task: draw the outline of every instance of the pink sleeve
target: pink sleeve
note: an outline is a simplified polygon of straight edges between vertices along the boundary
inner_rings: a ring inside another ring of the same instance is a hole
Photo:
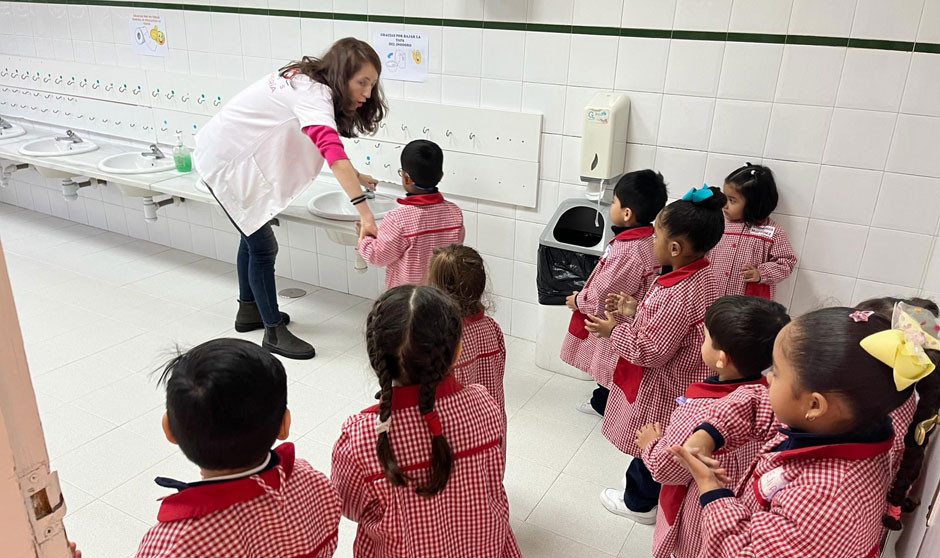
[[[740,386],[735,391],[719,400],[710,408],[703,421],[713,427],[724,440],[722,447],[729,452],[750,441],[765,443],[773,439],[780,424],[776,419],[770,404],[768,388],[757,385]]]
[[[312,140],[330,167],[336,160],[348,159],[341,141],[336,130],[328,126],[320,125],[311,125],[303,128],[303,132]]]
[[[797,262],[797,258],[789,241],[787,233],[777,224],[775,230],[773,237],[773,243],[768,255],[768,261],[762,263],[757,266],[761,278],[760,282],[764,284],[775,285],[790,276]]]

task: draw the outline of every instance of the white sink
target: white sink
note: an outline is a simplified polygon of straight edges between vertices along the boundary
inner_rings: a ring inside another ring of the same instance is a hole
[[[173,160],[169,158],[157,159],[153,157],[143,157],[140,152],[127,152],[114,155],[105,158],[98,163],[98,169],[104,172],[115,174],[142,174],[162,172],[174,169],[175,165]]]
[[[361,218],[355,207],[350,203],[348,195],[343,191],[330,191],[318,195],[311,199],[307,207],[308,211],[312,214],[322,218],[340,221],[357,221]],[[396,197],[387,194],[377,193],[375,198],[366,202],[372,211],[375,218],[379,219],[397,206]]]
[[[79,143],[63,140],[58,142],[55,137],[47,137],[28,142],[21,146],[18,151],[23,155],[38,157],[51,157],[81,154],[97,150],[98,146],[92,142],[88,141],[83,141]]]
[[[20,137],[26,134],[26,130],[20,126],[12,123],[12,127],[8,129],[4,129],[0,128],[0,141],[4,141],[6,140]]]

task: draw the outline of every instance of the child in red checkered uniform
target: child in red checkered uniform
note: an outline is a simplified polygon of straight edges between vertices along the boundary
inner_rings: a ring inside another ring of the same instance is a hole
[[[358,558],[433,557],[437,558],[521,556],[509,524],[508,500],[502,482],[505,464],[501,446],[505,431],[501,408],[482,385],[462,385],[450,371],[460,354],[461,318],[456,304],[435,287],[406,285],[387,290],[375,303],[367,319],[367,350],[381,387],[379,404],[347,419],[332,453],[332,479],[343,501],[343,514],[359,524],[352,553]]]
[[[769,216],[777,207],[778,195],[774,177],[769,167],[748,164],[732,172],[725,180],[723,189],[728,201],[723,211],[726,219],[724,236],[709,255],[718,282],[720,295],[743,294],[774,299],[777,284],[789,277],[796,265],[797,260],[785,230]]]
[[[689,468],[701,495],[704,557],[741,556],[776,556],[877,557],[884,524],[897,519],[885,516],[885,495],[906,494],[922,465],[927,432],[924,421],[933,424],[940,402],[940,374],[933,373],[939,358],[936,320],[929,311],[898,304],[893,321],[873,312],[840,307],[823,309],[801,316],[782,330],[775,342],[769,386],[744,386],[713,407],[707,419],[683,446],[674,446],[671,451]],[[752,439],[765,443],[743,479],[731,489],[723,487],[728,478],[709,454],[717,449],[731,449]],[[906,433],[894,432],[889,414],[903,404],[916,389],[919,397],[914,420],[906,434],[907,452],[895,479],[890,456],[893,436]]]
[[[703,322],[705,311],[717,297],[717,286],[705,255],[721,238],[724,224],[721,209],[725,204],[725,196],[716,188],[691,189],[679,200],[665,207],[654,221],[654,255],[658,263],[673,270],[658,277],[641,304],[629,295],[613,295],[612,299],[628,319],[619,324],[610,310],[606,312],[606,319],[588,315],[585,323],[588,330],[602,337],[609,337],[618,357],[613,373],[609,399],[603,421],[602,432],[621,451],[633,457],[626,471],[626,489],[605,489],[601,494],[602,504],[611,512],[647,524],[654,523],[660,487],[642,461],[640,448],[635,443],[637,431],[646,424],[657,423],[667,425],[678,398],[689,384],[702,381],[708,376],[708,369],[702,361],[700,350],[703,338]]]
[[[701,550],[701,508],[696,490],[687,490],[692,478],[686,469],[674,461],[668,449],[674,445],[683,443],[705,419],[711,407],[740,386],[767,383],[761,373],[771,366],[773,345],[776,335],[790,320],[785,308],[778,303],[757,297],[733,295],[720,298],[707,309],[705,316],[704,340],[701,347],[702,359],[713,374],[703,382],[691,384],[679,400],[679,407],[672,413],[668,427],[663,430],[659,424],[646,425],[637,434],[637,445],[643,449],[642,458],[656,481],[662,483],[653,546],[653,555],[657,558],[696,558]],[[740,479],[756,455],[760,445],[752,441],[730,452],[716,454],[716,458],[733,481]]]
[[[239,339],[218,339],[204,343],[173,359],[166,367],[160,380],[167,385],[167,404],[162,423],[167,439],[181,448],[186,457],[201,468],[202,481],[188,483],[157,477],[157,484],[179,491],[163,499],[155,524],[144,537],[136,553],[137,558],[198,556],[202,558],[261,557],[330,557],[337,547],[337,531],[341,512],[340,501],[330,481],[303,459],[295,458],[293,443],[284,443],[271,450],[274,440],[288,438],[291,414],[287,408],[287,379],[282,363],[258,345]]]
[[[609,392],[609,387],[616,354],[608,339],[590,335],[584,325],[585,315],[602,315],[606,307],[607,296],[612,293],[626,293],[638,300],[642,300],[659,270],[659,265],[653,256],[652,221],[667,202],[667,190],[661,174],[648,169],[629,173],[621,177],[614,189],[609,215],[616,235],[609,243],[596,266],[580,291],[575,291],[566,300],[568,308],[572,310],[572,315],[560,354],[563,361],[590,374],[598,384],[591,398],[580,405],[578,410],[587,414],[603,416]]]
[[[435,248],[453,243],[462,243],[465,235],[461,210],[454,204],[445,200],[437,187],[443,176],[442,164],[443,152],[437,144],[427,140],[414,140],[404,147],[400,156],[402,184],[407,196],[398,199],[399,207],[387,213],[380,223],[377,237],[359,235],[358,251],[364,260],[374,265],[386,267],[386,288],[407,284],[422,284],[426,282],[428,265]]]

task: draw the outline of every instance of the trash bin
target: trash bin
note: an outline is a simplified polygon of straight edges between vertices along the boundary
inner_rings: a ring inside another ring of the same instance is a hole
[[[560,349],[568,328],[571,312],[565,305],[565,299],[572,291],[581,289],[613,235],[609,221],[609,206],[581,198],[571,198],[562,202],[540,236],[536,285],[538,293],[538,325],[536,335],[536,364],[541,368],[585,380],[591,379],[588,374],[569,365],[559,358]]]

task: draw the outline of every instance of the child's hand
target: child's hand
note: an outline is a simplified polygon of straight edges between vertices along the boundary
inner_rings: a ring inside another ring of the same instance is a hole
[[[585,320],[585,328],[590,332],[595,334],[599,337],[609,337],[616,324],[616,321],[612,313],[608,311],[609,312],[605,312],[606,320],[592,315],[588,315]]]
[[[77,546],[75,542],[69,542],[69,547],[73,558],[82,558],[82,554],[80,550],[77,549]]]
[[[709,433],[704,430],[697,430],[687,438],[683,445],[685,449],[694,454],[710,457],[715,448],[715,441]]]
[[[694,453],[681,446],[675,445],[668,449],[674,461],[680,464],[689,471],[699,488],[700,495],[713,490],[723,488],[730,480],[727,476],[727,472],[722,468],[717,460]]]
[[[755,267],[749,264],[744,266],[742,273],[745,282],[760,282],[761,278],[759,270]]]
[[[378,231],[374,220],[370,220],[364,223],[361,221],[356,222],[357,232],[360,242],[365,236],[370,236],[376,239]]]
[[[580,291],[573,291],[572,294],[566,297],[566,305],[570,310],[574,311],[578,310],[575,300]]]
[[[624,316],[629,317],[635,316],[638,303],[636,299],[625,293],[610,293],[605,301],[606,311],[616,312]]]
[[[358,178],[361,186],[363,186],[370,190],[375,190],[378,184],[378,180],[371,176],[367,174],[359,173]]]
[[[638,430],[635,441],[636,445],[640,447],[641,450],[645,450],[648,445],[655,440],[662,437],[662,428],[660,423],[654,423],[652,424],[647,424]]]

